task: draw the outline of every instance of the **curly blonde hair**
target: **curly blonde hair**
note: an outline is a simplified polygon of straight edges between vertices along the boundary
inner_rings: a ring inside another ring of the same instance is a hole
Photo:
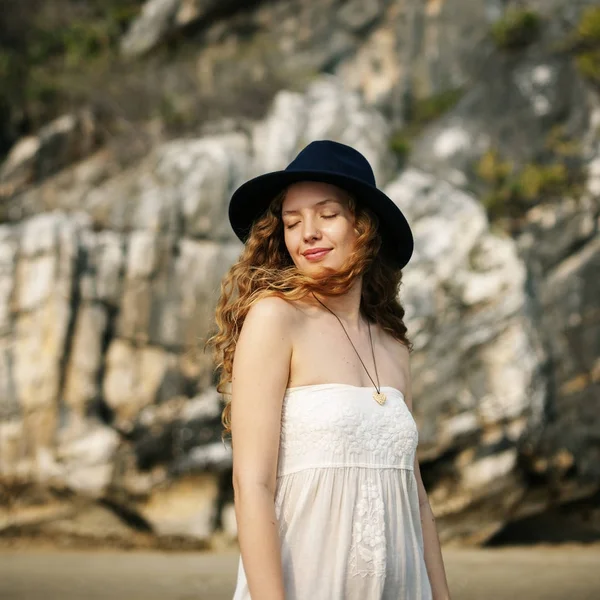
[[[377,216],[368,208],[357,203],[353,197],[346,193],[349,208],[354,218],[354,227],[358,234],[354,250],[338,271],[328,270],[316,277],[306,275],[298,271],[286,249],[281,211],[286,192],[284,189],[270,204],[265,213],[254,222],[240,257],[223,278],[215,313],[216,332],[206,341],[205,346],[212,346],[215,371],[219,373],[217,391],[227,397],[222,414],[223,436],[231,434],[231,399],[227,389],[231,383],[234,353],[245,318],[252,305],[265,296],[276,296],[291,301],[301,300],[313,292],[328,296],[338,296],[348,292],[356,276],[363,275],[360,312],[371,322],[377,324],[412,351],[412,343],[408,340],[403,320],[405,311],[398,299],[402,273],[381,251],[381,243]]]

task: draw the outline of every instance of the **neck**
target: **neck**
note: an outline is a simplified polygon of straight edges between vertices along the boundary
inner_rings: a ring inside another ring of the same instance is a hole
[[[330,296],[319,294],[314,295],[332,311],[348,326],[352,328],[358,329],[361,321],[360,308],[362,285],[362,277],[358,277],[353,284],[351,288],[347,293],[340,296]],[[316,305],[320,306],[319,303],[315,301]]]

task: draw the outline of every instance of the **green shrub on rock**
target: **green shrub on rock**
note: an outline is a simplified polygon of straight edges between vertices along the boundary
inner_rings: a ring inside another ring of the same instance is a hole
[[[564,163],[557,162],[546,165],[542,165],[533,163],[526,164],[519,174],[517,179],[519,191],[523,199],[527,202],[532,202],[545,196],[556,196],[568,193],[569,189],[569,174]]]
[[[600,50],[595,50],[597,51],[583,53],[576,58],[576,64],[578,69],[582,76],[594,83],[600,84]]]
[[[409,103],[409,107],[406,113],[404,126],[392,133],[389,144],[391,149],[401,161],[405,161],[410,153],[412,142],[422,131],[425,127],[451,109],[460,99],[464,93],[464,88],[454,88],[422,98],[416,99]]]
[[[411,143],[410,139],[403,130],[399,130],[391,136],[389,144],[391,149],[399,160],[404,162],[410,153],[411,149]]]
[[[511,50],[519,49],[524,47],[535,41],[539,32],[541,24],[541,19],[538,14],[530,10],[512,8],[507,10],[504,16],[499,20],[495,22],[492,28],[492,36],[497,46],[502,49]]]
[[[414,123],[420,126],[426,125],[441,116],[455,105],[464,93],[463,88],[454,88],[417,100],[414,103],[410,120]]]
[[[561,49],[574,54],[576,66],[579,72],[584,78],[600,86],[600,7],[589,7],[583,12],[576,28],[562,45]]]
[[[577,30],[577,39],[582,49],[576,58],[576,64],[581,74],[589,80],[600,85],[600,7],[590,7],[583,12]]]
[[[512,162],[503,160],[501,158],[496,150],[490,149],[480,159],[476,166],[476,173],[482,180],[491,185],[497,187],[503,185],[514,170],[514,166]]]
[[[581,13],[582,15],[577,28],[577,36],[580,41],[587,41],[595,43],[600,43],[600,7],[589,7]]]
[[[475,173],[488,190],[483,196],[482,201],[492,221],[501,218],[518,219],[524,215],[528,209],[540,202],[563,197],[579,195],[579,172],[577,168],[571,168],[559,157],[550,158],[547,162],[530,162],[519,168],[510,160],[503,159],[497,151],[492,149],[486,152],[475,165]]]

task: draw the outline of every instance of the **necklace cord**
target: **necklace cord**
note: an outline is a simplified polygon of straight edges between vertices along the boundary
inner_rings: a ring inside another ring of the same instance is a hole
[[[379,394],[381,388],[379,382],[379,378],[375,358],[374,351],[371,334],[370,325],[368,321],[367,321],[369,336],[370,343],[377,381],[377,384],[375,384],[351,339],[344,326],[342,322],[337,315],[316,297],[314,293],[312,293],[313,297],[328,311],[337,319],[345,333],[362,365],[367,375],[373,384],[378,394]]]

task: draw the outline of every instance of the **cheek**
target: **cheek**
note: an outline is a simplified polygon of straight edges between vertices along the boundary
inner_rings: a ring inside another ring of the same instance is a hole
[[[292,246],[293,248],[293,237],[292,232],[290,232],[286,230],[284,233],[284,240],[285,244],[288,249],[289,250]]]
[[[342,231],[338,232],[338,238],[343,244],[345,246],[352,250],[356,242],[358,235],[353,226],[347,224]]]
[[[294,230],[289,231],[284,231],[284,240],[285,246],[289,254],[293,257],[298,251],[298,246],[299,248],[297,236],[295,235]]]

